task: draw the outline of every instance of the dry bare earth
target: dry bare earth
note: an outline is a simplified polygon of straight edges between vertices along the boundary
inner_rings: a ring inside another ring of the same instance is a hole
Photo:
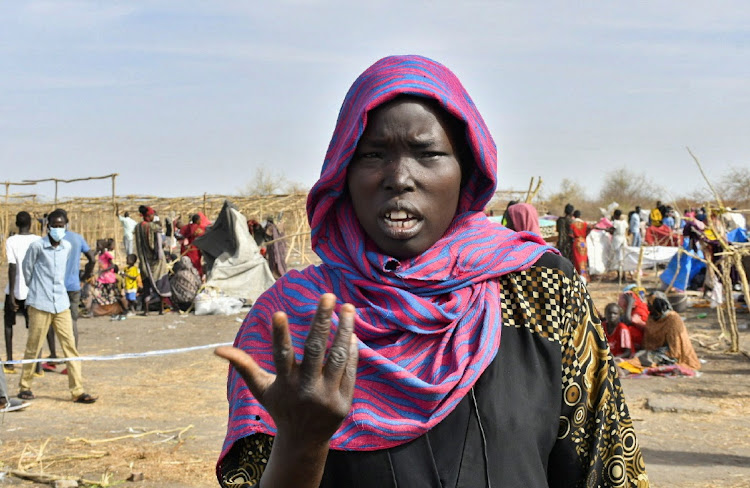
[[[133,486],[166,488],[215,486],[214,467],[226,429],[225,364],[206,350],[174,355],[116,361],[84,363],[83,372],[87,391],[101,396],[95,405],[80,405],[70,402],[66,376],[50,373],[35,379],[33,389],[38,398],[27,411],[8,413],[0,427],[0,463],[14,468],[22,466],[29,471],[117,482],[125,479],[133,472],[143,472],[146,479]],[[654,487],[749,487],[750,483],[750,363],[744,356],[728,355],[698,347],[699,355],[707,360],[701,377],[686,379],[655,378],[625,379],[623,383]],[[83,319],[79,322],[81,355],[104,355],[191,346],[232,341],[239,325],[238,317],[199,317],[170,314],[112,322],[107,318]],[[655,413],[646,407],[650,398],[684,399],[687,406],[698,401],[718,408],[713,414],[679,413]],[[703,341],[709,346],[718,333],[714,314],[709,311],[708,319],[699,320],[694,317],[705,310],[690,310],[685,316],[690,331],[705,335]],[[590,288],[600,310],[617,295],[617,285],[594,282]],[[138,432],[179,430],[193,425],[176,440],[174,433],[122,439],[105,443],[90,444],[72,439],[104,440]],[[21,357],[27,331],[20,323],[15,329],[14,354]],[[0,480],[0,486],[46,486],[38,483],[6,477]],[[16,392],[19,375],[8,375],[11,391]],[[742,331],[743,349],[748,350],[748,330]],[[746,313],[739,316],[741,323],[750,320]]]
[[[70,402],[66,376],[50,373],[35,379],[33,387],[37,399],[26,411],[7,414],[0,428],[0,459],[13,467],[23,464],[28,471],[67,475],[96,480],[111,472],[113,481],[126,479],[131,472],[144,472],[145,480],[137,484],[144,487],[196,487],[215,486],[214,464],[220,450],[226,427],[226,364],[214,356],[209,349],[175,355],[115,361],[84,363],[83,372],[86,390],[101,397],[94,405],[81,405]],[[236,317],[202,317],[168,314],[112,322],[108,317],[79,320],[81,355],[107,355],[120,353],[183,347],[232,341],[239,325]],[[185,428],[192,425],[178,440],[156,434],[91,445],[71,438],[84,438],[92,441],[128,435],[134,432],[163,431]],[[14,351],[20,356],[26,335],[23,326],[17,327]],[[5,480],[9,486],[45,486],[24,481]],[[57,459],[63,457],[97,455],[104,453],[104,457],[87,459]],[[15,391],[19,375],[8,375],[11,391]],[[49,441],[36,463],[35,456],[45,441]]]
[[[750,359],[742,354],[725,354],[726,344],[718,341],[719,327],[714,310],[702,308],[689,308],[683,316],[699,357],[705,361],[699,378],[624,378],[622,382],[652,485],[658,487],[700,488],[719,487],[750,487]],[[599,310],[617,297],[619,287],[612,283],[594,283],[588,287]],[[654,412],[648,403],[669,402],[682,412]],[[750,350],[750,332],[746,329],[740,332],[742,351]],[[747,312],[738,313],[738,322],[747,326],[750,316]],[[715,413],[698,413],[689,410],[711,410]],[[703,319],[696,317],[704,312],[709,316]]]

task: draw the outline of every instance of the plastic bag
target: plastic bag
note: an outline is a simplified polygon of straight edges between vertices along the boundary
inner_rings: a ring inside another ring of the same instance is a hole
[[[196,296],[194,301],[195,315],[233,315],[239,313],[246,302],[239,298],[223,296],[213,293],[209,293],[203,292]]]

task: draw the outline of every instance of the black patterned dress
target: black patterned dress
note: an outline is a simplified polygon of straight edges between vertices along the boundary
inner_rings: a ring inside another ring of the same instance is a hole
[[[395,488],[443,488],[628,487],[649,487],[644,463],[604,333],[589,295],[568,261],[547,253],[529,270],[512,273],[501,278],[503,321],[501,344],[497,356],[472,389],[451,414],[428,433],[404,445],[384,450],[361,452],[330,451],[320,487]],[[252,487],[259,480],[270,454],[273,437],[255,433],[236,442],[217,470],[221,487]]]
[[[558,234],[558,238],[556,247],[564,257],[572,262],[573,260],[573,238],[571,230],[572,219],[568,216],[562,216],[556,222],[556,229]]]

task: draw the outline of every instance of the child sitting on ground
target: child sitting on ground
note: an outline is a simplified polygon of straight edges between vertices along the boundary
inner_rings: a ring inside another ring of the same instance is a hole
[[[125,294],[128,304],[127,316],[131,316],[134,315],[136,310],[137,291],[143,286],[140,271],[136,265],[137,257],[135,254],[129,254],[126,259],[127,266],[124,270],[125,284]]]
[[[611,303],[606,306],[605,310],[604,319],[602,323],[609,345],[610,350],[613,357],[619,357],[628,358],[632,357],[635,352],[640,349],[643,337],[641,331],[635,326],[629,326],[622,322],[622,309],[617,303]]]

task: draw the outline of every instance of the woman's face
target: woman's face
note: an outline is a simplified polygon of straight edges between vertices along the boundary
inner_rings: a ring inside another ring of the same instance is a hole
[[[445,232],[455,216],[461,188],[461,166],[457,155],[462,137],[453,134],[455,124],[443,110],[417,98],[397,98],[368,112],[368,122],[349,167],[347,176],[348,188],[355,213],[365,231],[383,253],[401,259],[415,257],[430,248]]]

